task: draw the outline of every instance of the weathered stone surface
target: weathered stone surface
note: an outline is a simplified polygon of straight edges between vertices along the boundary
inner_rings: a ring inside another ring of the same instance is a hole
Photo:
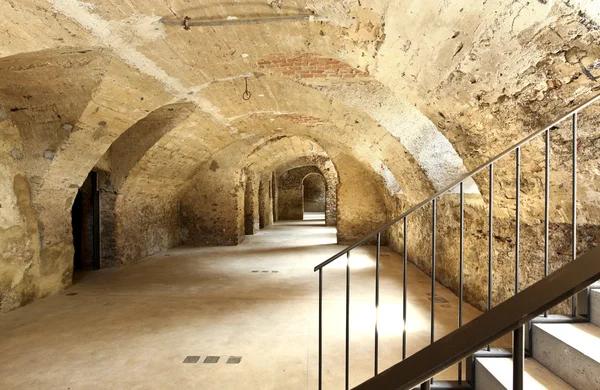
[[[280,175],[278,179],[278,215],[280,220],[302,220],[305,212],[303,185],[305,179],[311,174],[321,174],[317,167],[303,167],[293,169],[285,172]]]
[[[5,311],[65,288],[72,280],[73,250],[70,213],[76,196],[92,169],[99,173],[102,203],[102,267],[124,266],[182,243],[234,245],[250,233],[282,218],[281,174],[290,170],[316,166],[327,182],[327,225],[337,225],[339,243],[356,240],[583,101],[600,92],[600,9],[595,2],[580,0],[524,3],[505,0],[475,3],[464,0],[405,1],[376,0],[369,2],[296,0],[227,2],[212,0],[200,8],[186,1],[130,1],[116,7],[110,1],[25,0],[0,2],[0,278],[0,311]],[[538,139],[522,149],[521,238],[522,288],[541,276],[540,259],[544,185],[544,140]],[[600,109],[595,105],[580,115],[578,212],[579,252],[597,243],[600,214],[599,146]],[[513,294],[515,183],[512,156],[495,164],[494,304]],[[488,178],[484,172],[467,185],[466,300],[480,307],[487,306],[487,238]],[[551,238],[552,268],[569,261],[570,188],[572,136],[567,122],[552,132]],[[446,285],[457,290],[457,195],[449,194],[439,200],[438,277]],[[160,23],[160,18],[224,19],[235,17],[290,15],[309,12],[329,17],[329,22],[231,26],[190,29]],[[426,271],[430,266],[429,213],[410,216],[409,259]],[[395,226],[384,238],[397,251],[402,251],[402,230]],[[251,100],[241,99],[247,84]]]

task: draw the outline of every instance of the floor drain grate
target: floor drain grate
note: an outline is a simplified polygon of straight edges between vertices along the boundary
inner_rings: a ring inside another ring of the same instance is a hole
[[[252,270],[252,273],[257,273],[260,271],[256,270]]]
[[[242,358],[241,356],[230,356],[227,361],[226,363],[229,364],[239,364],[241,362]]]
[[[391,255],[388,253],[381,253],[380,256],[384,257],[388,257]]]
[[[191,364],[199,362],[200,356],[188,356],[184,359],[183,363],[187,363]]]
[[[257,270],[253,270],[250,272],[255,273],[279,273],[279,271],[277,270],[270,270],[272,271],[266,270],[261,270],[263,271]]]
[[[75,296],[79,294],[75,292],[70,293],[64,294],[67,296]]]
[[[203,363],[209,363],[211,364],[218,363],[218,362],[220,358],[219,356],[207,356],[204,361]]]

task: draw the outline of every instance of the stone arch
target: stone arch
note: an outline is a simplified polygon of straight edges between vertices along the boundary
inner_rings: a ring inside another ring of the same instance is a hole
[[[326,183],[325,178],[320,174],[312,173],[305,176],[302,181],[303,193],[303,198],[304,212],[321,212],[325,215],[326,209]]]
[[[35,255],[31,263],[21,274],[23,286],[13,285],[15,291],[24,288],[30,291],[26,294],[32,300],[61,290],[72,282],[73,257],[71,210],[77,192],[111,143],[125,130],[151,110],[168,101],[168,95],[152,80],[139,74],[119,60],[98,51],[78,48],[59,48],[15,55],[0,59],[0,70],[6,83],[12,87],[0,90],[0,111],[6,111],[8,118],[18,130],[20,139],[12,154],[18,157],[23,180],[20,188],[27,188],[32,226],[36,233],[30,243]],[[130,100],[131,95],[142,96],[152,95],[145,100]],[[115,91],[123,91],[116,99]]]
[[[235,143],[215,154],[211,158],[196,174],[182,194],[181,208],[184,243],[194,244],[199,243],[213,245],[235,245],[243,241],[244,231],[243,207],[244,203],[244,168],[261,176],[261,180],[266,180],[276,171],[276,178],[279,172],[289,169],[290,164],[307,165],[306,161],[313,161],[321,159],[327,168],[323,172],[325,176],[339,177],[339,182],[345,190],[344,197],[348,199],[341,215],[338,208],[327,222],[334,226],[337,221],[339,239],[346,242],[360,238],[387,219],[387,209],[378,206],[385,203],[385,185],[377,174],[370,171],[352,156],[336,150],[334,146],[328,145],[336,156],[330,159],[327,152],[315,141],[306,137],[282,135],[265,140],[257,136],[250,147],[244,142]],[[358,206],[359,212],[355,210],[356,205],[350,199],[358,193],[365,197]],[[368,224],[364,222],[366,213],[369,213]],[[199,207],[203,204],[209,204],[213,207]],[[365,182],[370,191],[365,191]]]
[[[171,213],[171,218],[158,218],[161,214],[158,207],[154,207],[154,212],[144,213],[146,218],[133,225],[131,215],[122,215],[125,208],[122,189],[130,187],[127,181],[135,181],[139,178],[134,169],[144,157],[164,136],[187,120],[193,111],[193,105],[189,103],[176,103],[163,106],[151,112],[124,132],[113,142],[104,155],[101,164],[105,169],[102,191],[101,213],[102,219],[101,239],[102,243],[101,267],[121,266],[169,248],[179,243],[179,234],[177,228],[170,232],[158,225],[164,224],[173,229],[174,223],[164,223],[177,217]],[[136,227],[135,232],[131,229],[132,225]],[[143,203],[138,197],[137,203]],[[140,230],[138,226],[146,226]],[[167,211],[172,210],[168,208],[162,210]]]
[[[325,183],[325,195],[326,201],[325,220],[326,226],[336,226],[338,217],[337,207],[338,203],[338,187],[340,182],[338,170],[330,159],[320,158],[301,158],[279,167],[275,171],[278,178],[284,173],[295,169],[308,168],[312,171],[306,174],[317,173],[323,176]],[[303,179],[299,181],[301,186],[296,188],[301,188]],[[277,207],[279,208],[279,201]]]
[[[311,174],[316,175],[322,175],[317,167],[309,165],[290,169],[280,173],[277,180],[278,184],[279,201],[278,203],[280,220],[304,220],[304,202],[303,191],[304,179]]]
[[[368,73],[340,60],[315,53],[283,53],[266,57],[258,61],[257,66],[268,73],[291,79],[300,84],[317,89],[326,96],[336,99],[367,114],[387,130],[394,138],[398,139],[425,172],[436,189],[441,189],[461,175],[468,172],[453,146],[431,121],[406,101],[397,97],[391,90],[372,77]],[[470,179],[466,188],[467,193],[479,193],[476,184]],[[394,188],[398,183],[390,183],[391,191],[400,191]],[[384,171],[381,176],[393,178],[393,176]]]
[[[335,226],[336,222],[337,198],[337,181],[333,180],[332,175],[325,176],[322,171],[318,166],[309,164],[298,167],[284,170],[279,173],[277,182],[279,195],[278,202],[279,215],[282,220],[300,220],[304,219],[305,213],[305,182],[307,178],[314,177],[320,178],[322,182],[322,211],[325,216],[325,221],[328,226]]]

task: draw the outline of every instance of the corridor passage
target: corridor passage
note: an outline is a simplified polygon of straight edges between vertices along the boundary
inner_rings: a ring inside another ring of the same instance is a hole
[[[123,269],[106,269],[86,274],[77,284],[60,294],[40,300],[0,317],[0,389],[315,389],[317,369],[318,279],[312,267],[344,247],[336,245],[336,230],[311,216],[304,221],[276,223],[234,247],[178,247]],[[351,341],[351,383],[357,384],[372,375],[374,312],[374,247],[356,249],[352,254]],[[324,275],[325,287],[325,389],[343,389],[344,339],[344,304],[345,258],[327,268]],[[402,323],[402,258],[384,248],[381,259],[380,366],[382,370],[400,360]],[[429,279],[413,267],[409,267],[409,297],[408,349],[411,354],[429,343]],[[437,337],[456,327],[457,301],[453,294],[440,286],[438,297],[448,301],[437,304]],[[470,319],[479,313],[466,305],[465,318]],[[187,356],[200,356],[198,363],[183,363]],[[208,356],[220,357],[216,363],[204,362]],[[457,371],[453,369],[445,376],[454,379]]]

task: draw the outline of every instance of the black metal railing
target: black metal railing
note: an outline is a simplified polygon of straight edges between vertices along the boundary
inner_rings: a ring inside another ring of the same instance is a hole
[[[393,366],[355,388],[355,390],[409,390],[436,374],[472,355],[488,344],[520,328],[539,315],[600,279],[600,247],[591,250],[553,273],[551,277],[540,280],[477,318],[399,363]]]
[[[549,264],[549,215],[550,193],[550,134],[563,120],[572,119],[572,160],[573,164],[572,181],[572,227],[571,231],[572,249],[571,259],[575,260],[577,256],[577,201],[576,197],[577,181],[577,141],[578,113],[600,99],[599,94],[551,124],[527,137],[469,173],[461,177],[435,194],[381,227],[356,243],[341,251],[315,267],[314,271],[319,273],[319,326],[318,379],[319,389],[322,389],[323,379],[323,276],[324,268],[346,254],[346,258],[345,355],[345,390],[350,388],[350,342],[350,254],[352,250],[376,238],[375,311],[375,339],[374,372],[378,376],[379,358],[379,328],[380,276],[381,234],[391,227],[403,221],[403,305],[402,360],[406,359],[407,349],[407,304],[408,220],[409,216],[431,204],[431,273],[430,344],[435,342],[436,257],[437,241],[437,202],[440,197],[458,187],[460,195],[460,211],[459,290],[458,327],[463,327],[464,250],[464,208],[464,183],[485,169],[489,170],[488,249],[488,311],[492,310],[493,294],[493,286],[494,170],[495,163],[510,154],[515,152],[515,200],[516,204],[515,233],[515,294],[519,293],[520,273],[519,269],[520,257],[521,150],[524,145],[541,135],[545,135],[545,166],[544,277],[548,276]],[[514,362],[514,371],[513,378],[515,390],[523,388],[524,341],[525,333],[524,325],[514,330],[513,354]],[[573,294],[571,311],[574,318],[577,314],[577,305],[576,298]],[[459,361],[458,380],[462,382],[462,362]],[[422,389],[428,389],[433,380],[422,384]]]

